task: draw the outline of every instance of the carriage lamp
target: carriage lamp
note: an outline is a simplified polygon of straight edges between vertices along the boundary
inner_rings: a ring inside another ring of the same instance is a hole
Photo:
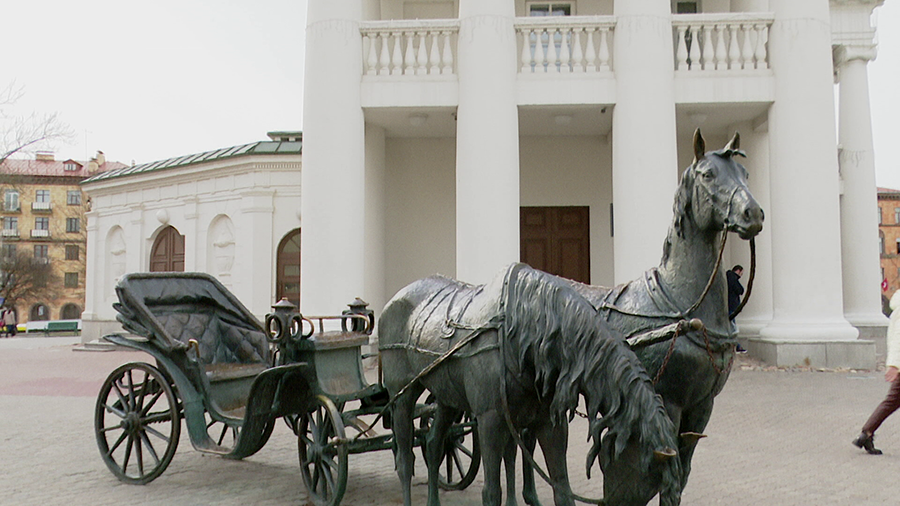
[[[368,308],[368,303],[358,297],[348,305],[350,309],[342,311],[342,315],[358,315],[365,318],[352,317],[354,318],[343,318],[341,322],[342,331],[347,332],[347,320],[351,320],[350,325],[350,331],[355,332],[362,332],[366,334],[370,334],[374,331],[375,317],[374,311]]]
[[[281,341],[288,335],[294,334],[292,327],[293,316],[298,315],[296,312],[296,306],[289,301],[285,297],[272,306],[274,312],[267,314],[265,319],[267,332],[267,339],[271,342],[277,343]]]

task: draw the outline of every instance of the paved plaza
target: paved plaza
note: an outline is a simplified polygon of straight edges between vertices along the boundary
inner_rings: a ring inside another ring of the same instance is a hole
[[[92,416],[96,393],[105,376],[121,363],[150,358],[139,352],[73,352],[77,338],[23,338],[0,339],[0,503],[12,505],[304,505],[308,503],[298,469],[296,440],[286,426],[279,423],[269,443],[259,453],[242,461],[232,461],[194,451],[184,430],[179,449],[166,473],[146,487],[121,484],[105,467],[95,445]],[[900,464],[900,415],[889,419],[877,434],[876,445],[886,453],[882,456],[869,456],[849,444],[887,389],[880,371],[849,371],[767,370],[742,358],[717,403],[712,419],[695,455],[693,472],[682,502],[687,505],[871,505],[900,503],[896,472]],[[343,504],[349,506],[401,504],[398,484],[390,451],[350,456],[349,486]],[[584,474],[586,426],[577,419],[572,425],[569,458],[573,487],[582,495],[598,497],[603,487],[598,468],[589,482]],[[481,475],[464,491],[442,493],[442,504],[450,506],[480,505]],[[415,504],[425,504],[425,466],[418,457],[414,491]],[[550,488],[542,484],[538,489],[544,505],[552,505]]]

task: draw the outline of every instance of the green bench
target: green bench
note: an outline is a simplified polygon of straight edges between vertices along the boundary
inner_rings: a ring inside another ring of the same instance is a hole
[[[49,321],[45,330],[45,333],[49,335],[50,334],[56,332],[73,332],[77,333],[79,330],[77,321]]]

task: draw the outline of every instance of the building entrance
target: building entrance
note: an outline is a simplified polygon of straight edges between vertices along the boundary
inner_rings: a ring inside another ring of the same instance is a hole
[[[520,212],[520,260],[536,269],[584,283],[590,283],[590,244],[589,207],[584,206],[564,207],[521,207]]]

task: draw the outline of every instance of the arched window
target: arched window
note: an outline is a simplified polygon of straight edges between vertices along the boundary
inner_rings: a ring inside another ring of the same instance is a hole
[[[81,308],[75,304],[69,303],[62,307],[60,315],[60,319],[66,320],[79,319],[81,318]]]
[[[39,303],[32,306],[29,315],[29,321],[46,321],[50,319],[50,312],[49,307],[42,303]]]
[[[150,272],[183,272],[185,268],[184,260],[185,256],[185,247],[184,238],[173,226],[168,226],[160,232],[155,241],[151,250],[150,263]]]
[[[300,300],[300,284],[301,238],[300,229],[295,229],[287,234],[280,242],[277,250],[276,293],[276,301],[285,297],[299,308]]]

